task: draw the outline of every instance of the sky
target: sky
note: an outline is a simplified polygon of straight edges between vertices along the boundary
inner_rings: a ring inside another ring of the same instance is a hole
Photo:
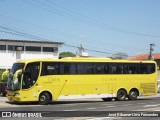
[[[46,41],[64,42],[65,44],[59,49],[61,53],[62,52],[67,51],[75,53],[78,51],[78,47],[83,46],[85,52],[88,52],[89,56],[102,57],[109,57],[116,53],[121,52],[126,53],[129,57],[145,53],[149,53],[150,44],[154,43],[154,53],[160,53],[160,6],[160,0],[0,0],[0,39],[9,39],[32,40],[48,40]]]

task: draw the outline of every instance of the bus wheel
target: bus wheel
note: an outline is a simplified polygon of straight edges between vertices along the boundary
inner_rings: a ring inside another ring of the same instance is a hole
[[[102,98],[103,101],[112,101],[112,98]]]
[[[116,100],[120,101],[124,101],[126,98],[127,94],[125,90],[120,90],[117,92],[117,96]]]
[[[129,93],[128,99],[131,100],[136,100],[138,95],[137,91],[135,90],[131,90]]]
[[[47,105],[49,103],[50,99],[50,97],[48,93],[44,92],[45,93],[40,94],[39,99],[39,104],[43,105]]]

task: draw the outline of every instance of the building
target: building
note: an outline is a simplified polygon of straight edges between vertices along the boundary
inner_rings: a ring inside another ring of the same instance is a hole
[[[63,42],[44,41],[40,41],[22,40],[16,40],[4,39],[0,39],[0,69],[10,69],[13,63],[19,60],[24,59],[41,58],[53,58],[57,59],[59,58],[59,54],[58,50],[59,50],[58,48],[62,46]]]
[[[149,54],[139,54],[139,55],[129,58],[131,60],[148,60]],[[152,56],[155,61],[156,61],[158,68],[160,68],[160,53],[153,53]]]

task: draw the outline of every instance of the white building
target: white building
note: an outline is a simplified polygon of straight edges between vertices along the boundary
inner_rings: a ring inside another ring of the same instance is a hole
[[[0,69],[10,69],[13,63],[19,60],[24,59],[41,58],[54,58],[58,59],[59,57],[59,55],[58,48],[62,46],[63,43],[61,42],[43,41],[39,41],[23,40],[14,40],[4,39],[0,39]]]

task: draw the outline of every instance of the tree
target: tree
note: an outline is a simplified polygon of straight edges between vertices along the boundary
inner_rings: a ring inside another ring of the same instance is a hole
[[[128,55],[127,54],[122,52],[119,52],[112,55],[113,60],[114,59],[127,59],[128,57]]]
[[[76,55],[74,53],[70,52],[61,52],[59,55],[60,58],[67,57],[75,57]]]

